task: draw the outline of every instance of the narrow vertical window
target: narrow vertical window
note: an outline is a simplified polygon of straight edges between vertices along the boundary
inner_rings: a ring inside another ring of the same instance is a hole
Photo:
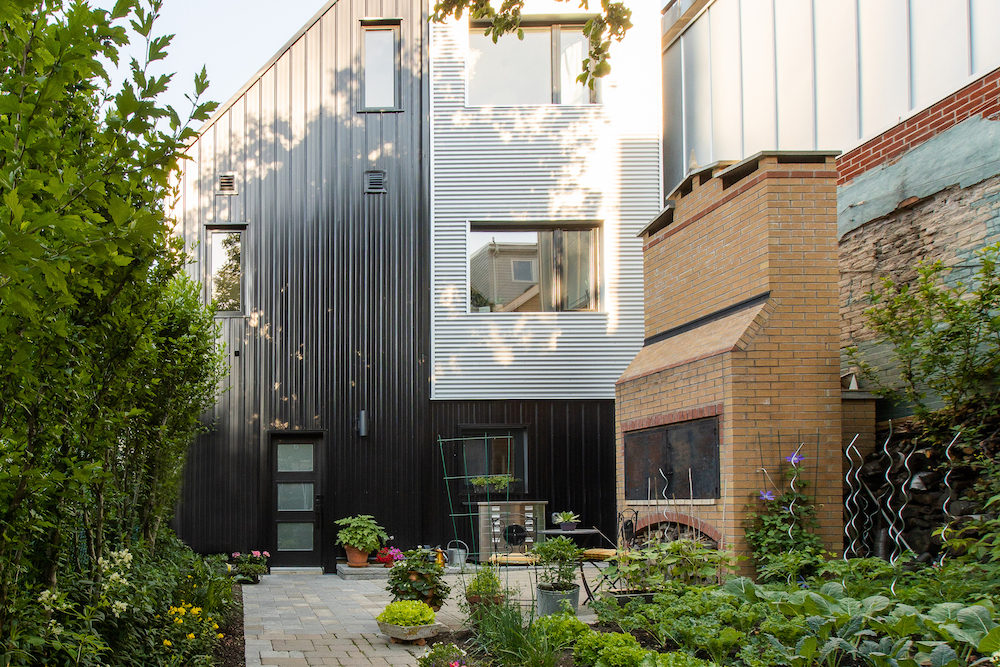
[[[242,230],[212,230],[209,234],[209,263],[211,295],[219,312],[242,312],[242,262],[241,258]]]
[[[398,89],[398,48],[399,24],[374,23],[363,25],[363,52],[362,97],[363,111],[391,110],[398,110],[399,104],[397,99]]]

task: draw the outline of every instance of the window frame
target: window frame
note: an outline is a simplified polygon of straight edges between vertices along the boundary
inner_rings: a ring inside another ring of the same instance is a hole
[[[358,113],[395,113],[403,111],[401,96],[401,18],[368,18],[360,20],[360,37],[359,52],[360,64],[358,72]],[[393,35],[394,54],[393,89],[394,102],[392,107],[366,107],[366,39],[368,31],[383,31],[389,29]]]
[[[553,282],[557,287],[559,298],[559,308],[549,311],[519,311],[511,313],[503,313],[499,311],[478,311],[472,307],[472,277],[471,256],[467,251],[465,260],[466,282],[466,312],[470,314],[482,314],[487,315],[510,314],[523,315],[531,313],[600,313],[603,301],[601,297],[602,289],[603,221],[585,220],[547,222],[519,221],[500,222],[496,221],[470,221],[467,226],[466,235],[467,245],[470,232],[556,232],[553,236],[553,253],[552,264],[554,273]],[[590,306],[586,308],[567,309],[568,294],[564,288],[564,274],[563,270],[565,255],[562,233],[568,231],[592,231],[591,256],[591,291]],[[541,282],[541,257],[534,260],[536,267],[536,278]]]
[[[587,21],[599,15],[595,14],[558,14],[556,15],[523,15],[519,24],[521,28],[548,28],[550,48],[550,84],[551,94],[549,102],[540,104],[519,104],[515,103],[493,104],[471,104],[469,97],[471,79],[467,46],[465,65],[465,108],[472,108],[545,106],[549,105],[584,108],[603,104],[599,79],[592,88],[588,86],[589,102],[582,104],[562,103],[562,77],[560,51],[561,47],[561,32],[563,28],[584,28]],[[478,19],[469,21],[469,34],[477,30],[481,33],[492,24],[487,20]]]
[[[512,435],[512,459],[515,455],[521,462],[521,470],[522,474],[519,481],[513,483],[507,490],[497,493],[489,492],[490,496],[505,495],[516,497],[525,496],[529,491],[529,477],[527,431],[527,425],[491,425],[467,425],[461,426],[462,448],[456,453],[465,460],[465,447],[470,444],[469,440],[484,439],[492,446],[492,440]],[[487,495],[487,491],[479,491],[470,481],[472,477],[486,476],[504,473],[495,473],[488,471],[483,475],[470,471],[463,464],[464,474],[468,477],[462,481],[461,493],[474,496]],[[490,451],[486,451],[487,467],[493,458]],[[517,477],[518,466],[514,465],[514,473]]]
[[[248,225],[244,223],[213,223],[204,226],[204,234],[203,245],[205,249],[203,254],[205,301],[208,304],[212,303],[214,296],[214,275],[212,263],[213,239],[213,234],[220,233],[240,233],[240,310],[219,310],[215,313],[215,317],[245,317],[247,300],[246,267],[245,255]]]

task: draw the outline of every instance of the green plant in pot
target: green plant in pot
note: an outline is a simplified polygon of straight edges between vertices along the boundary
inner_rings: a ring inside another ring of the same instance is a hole
[[[488,564],[479,568],[475,575],[465,585],[465,595],[471,609],[480,604],[499,604],[506,598],[506,591],[500,578],[497,566]]]
[[[364,514],[342,518],[334,522],[338,525],[343,527],[337,533],[337,542],[345,547],[348,559],[348,565],[352,567],[366,567],[368,556],[372,551],[378,550],[389,537],[382,526],[377,523],[372,515]]]
[[[435,553],[428,549],[419,548],[404,553],[404,559],[390,569],[386,590],[392,594],[394,601],[413,600],[424,602],[436,611],[440,608],[450,592],[450,586],[443,580],[445,569],[435,561]]]
[[[569,511],[562,512],[557,512],[552,515],[553,521],[554,523],[559,524],[561,530],[568,531],[575,530],[580,520],[579,515]]]
[[[575,581],[576,569],[583,552],[570,538],[561,536],[536,544],[531,552],[536,556],[541,567],[537,589],[538,599],[538,615],[542,616],[560,612],[563,600],[567,601],[575,612],[579,603],[579,586]]]
[[[414,641],[419,645],[423,645],[426,638],[436,635],[438,627],[435,623],[435,612],[425,603],[413,600],[391,602],[376,619],[382,632],[390,637],[393,642],[401,640]]]

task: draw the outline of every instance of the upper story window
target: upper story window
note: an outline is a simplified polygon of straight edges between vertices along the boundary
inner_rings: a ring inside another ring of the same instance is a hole
[[[597,310],[599,238],[599,230],[596,226],[578,225],[557,227],[540,225],[534,226],[499,227],[494,223],[473,223],[468,239],[471,312],[520,312],[587,311]]]
[[[470,29],[469,40],[467,106],[498,106],[550,104],[581,105],[598,103],[598,91],[576,81],[576,77],[582,72],[582,64],[588,53],[588,41],[583,32],[583,23],[557,23],[546,25],[534,25],[526,18],[522,23],[523,40],[515,34],[507,34],[494,43],[491,37],[483,34],[485,28],[476,21]]]
[[[208,290],[219,314],[241,313],[243,309],[243,290],[242,245],[244,229],[240,227],[208,229],[206,241],[208,266]]]
[[[400,21],[396,19],[375,19],[362,21],[362,43],[361,112],[400,111],[400,89],[399,45]]]

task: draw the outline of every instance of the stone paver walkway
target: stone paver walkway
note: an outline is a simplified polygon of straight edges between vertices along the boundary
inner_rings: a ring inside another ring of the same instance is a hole
[[[390,644],[388,638],[380,633],[375,618],[392,599],[385,589],[385,580],[346,581],[337,575],[277,574],[262,577],[260,584],[243,587],[244,619],[247,667],[275,666],[292,667],[324,665],[368,666],[415,665],[417,656],[426,652],[427,648],[406,644]],[[452,594],[437,616],[437,620],[452,629],[460,629],[465,619],[456,602],[462,595],[464,575],[450,575],[446,578],[452,587]],[[534,587],[533,570],[512,568],[503,573],[508,585],[519,589],[521,597],[529,597]],[[584,617],[590,611],[582,606],[580,616]]]

